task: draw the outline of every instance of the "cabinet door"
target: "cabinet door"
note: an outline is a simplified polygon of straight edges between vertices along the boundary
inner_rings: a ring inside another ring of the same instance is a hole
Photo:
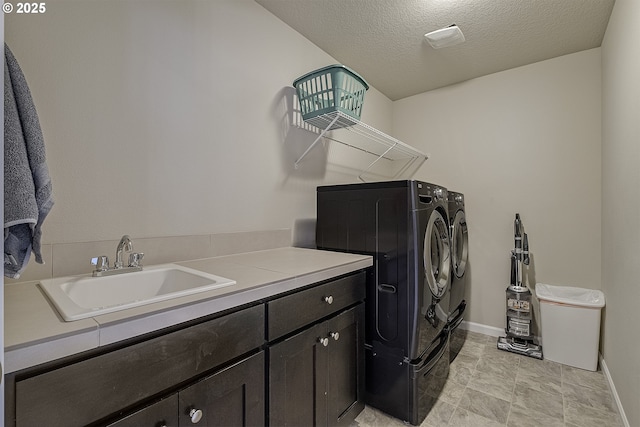
[[[328,410],[328,426],[349,426],[354,419],[364,408],[365,383],[364,378],[364,304],[361,304],[327,321],[329,343],[327,347],[328,351],[328,383],[327,388]]]
[[[175,394],[166,398],[128,416],[108,425],[108,427],[178,427],[178,395]]]
[[[179,406],[180,426],[188,426],[194,424],[201,426],[257,426],[261,427],[265,425],[265,402],[264,398],[265,388],[265,363],[264,352],[261,352],[214,374],[179,392]]]
[[[323,426],[327,424],[326,388],[327,356],[327,347],[319,341],[326,339],[326,324],[321,322],[281,342],[270,347],[269,386],[269,425],[278,427],[291,426]]]

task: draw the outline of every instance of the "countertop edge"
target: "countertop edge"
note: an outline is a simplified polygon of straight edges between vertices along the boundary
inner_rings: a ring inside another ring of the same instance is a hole
[[[6,350],[4,355],[5,359],[5,374],[14,372],[53,360],[79,353],[85,351],[97,348],[99,345],[99,332],[97,328],[92,331],[86,331],[76,334],[54,339],[50,341],[42,342],[11,350]]]
[[[60,358],[139,336],[199,318],[263,300],[302,287],[367,268],[372,266],[372,257],[363,255],[343,254],[351,258],[301,274],[287,273],[282,280],[272,281],[223,296],[205,298],[150,312],[136,315],[125,319],[103,322],[93,319],[97,323],[95,328],[84,328],[51,336],[18,343],[5,348],[5,373],[11,373]],[[55,311],[52,307],[48,309]]]

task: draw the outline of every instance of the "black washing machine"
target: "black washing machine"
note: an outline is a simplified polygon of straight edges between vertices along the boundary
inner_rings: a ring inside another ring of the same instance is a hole
[[[463,320],[466,304],[464,297],[465,289],[465,274],[468,258],[468,232],[466,220],[464,201],[464,194],[450,191],[448,194],[448,210],[450,222],[450,230],[452,263],[450,307],[449,327],[451,331],[455,330]]]
[[[365,353],[366,357],[366,403],[396,417],[418,426],[433,406],[447,378],[449,366],[449,332],[447,328],[451,266],[447,190],[443,187],[419,181],[390,181],[383,182],[317,187],[317,218],[316,241],[318,249],[331,250],[373,255],[374,263],[367,280]]]
[[[467,303],[465,299],[465,290],[467,278],[465,274],[468,260],[468,233],[464,202],[464,195],[460,193],[449,191],[448,196],[452,261],[451,285],[448,327],[450,334],[450,362],[456,358],[465,342],[466,331],[458,330],[458,327],[464,319]]]

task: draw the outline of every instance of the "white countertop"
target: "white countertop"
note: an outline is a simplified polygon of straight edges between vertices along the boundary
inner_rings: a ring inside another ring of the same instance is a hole
[[[192,295],[71,322],[65,322],[49,302],[35,282],[6,285],[5,292],[5,372],[9,373],[42,363],[133,337],[266,298],[304,286],[372,266],[372,258],[368,256],[299,248],[288,247],[177,263],[184,266],[235,280],[237,285]]]

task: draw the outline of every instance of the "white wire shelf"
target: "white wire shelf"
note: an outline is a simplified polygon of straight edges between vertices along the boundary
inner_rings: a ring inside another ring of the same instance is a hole
[[[294,123],[294,126],[319,134],[316,139],[298,159],[295,163],[295,169],[299,167],[301,162],[318,143],[323,138],[351,147],[373,156],[374,160],[365,168],[361,172],[358,178],[363,180],[362,176],[382,159],[393,162],[398,161],[403,161],[404,165],[398,169],[394,176],[398,176],[415,165],[416,168],[428,159],[428,155],[366,124],[343,113],[337,111],[309,119],[303,122]]]

